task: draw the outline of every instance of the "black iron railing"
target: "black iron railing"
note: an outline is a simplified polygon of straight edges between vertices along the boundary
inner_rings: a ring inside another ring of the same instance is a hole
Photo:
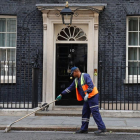
[[[114,66],[100,65],[99,68],[99,82],[98,86],[100,94],[100,109],[113,110],[140,110],[140,67],[136,66],[128,67],[120,65],[121,66]]]
[[[112,67],[112,66],[103,65],[99,65],[98,83],[98,87],[100,95],[100,109],[113,110],[140,110],[140,67],[136,66],[128,67],[120,65]],[[23,61],[19,67],[16,66],[14,61],[0,61],[0,108],[14,108],[16,109],[21,108],[19,109],[26,108],[32,108],[38,106],[38,83],[38,79],[36,76],[38,75],[39,71],[38,67],[35,64],[33,68],[32,66],[34,65],[24,62]]]
[[[33,75],[34,71],[38,68],[32,67],[34,65],[23,62],[18,66],[17,67],[15,61],[0,61],[0,108],[16,109],[21,108],[19,109],[32,108],[38,106],[38,77],[35,77],[35,75]],[[37,75],[39,74],[39,70],[36,71]]]

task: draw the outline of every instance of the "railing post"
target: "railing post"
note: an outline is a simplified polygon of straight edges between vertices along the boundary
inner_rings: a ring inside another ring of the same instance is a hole
[[[102,61],[99,61],[99,65],[100,77],[100,110],[102,106]]]
[[[39,68],[32,68],[32,108],[39,106],[38,105],[38,86],[39,72]]]
[[[32,62],[32,108],[34,108],[38,106],[38,83],[39,79],[38,81],[39,77],[39,64],[38,63],[39,53],[37,49],[36,58],[35,56],[35,60],[36,61]]]

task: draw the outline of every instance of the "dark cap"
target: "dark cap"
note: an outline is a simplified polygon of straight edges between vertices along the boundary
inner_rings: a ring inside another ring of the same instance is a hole
[[[79,67],[72,67],[71,70],[71,74],[70,75],[74,74],[72,73]]]

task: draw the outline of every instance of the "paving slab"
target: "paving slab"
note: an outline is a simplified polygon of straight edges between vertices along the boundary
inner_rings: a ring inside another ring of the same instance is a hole
[[[40,131],[38,130],[45,131],[55,131],[53,130],[62,131],[75,131],[81,127],[81,117],[75,116],[71,117],[73,116],[30,116],[26,118],[16,123],[17,124],[12,125],[12,130],[29,130]],[[106,126],[108,131],[119,132],[139,132],[140,134],[140,118],[104,118],[103,116],[103,120]],[[9,116],[0,116],[0,130],[4,130],[7,125],[20,118],[21,117]],[[93,118],[90,118],[89,127],[89,131],[92,131],[97,130],[97,126]]]

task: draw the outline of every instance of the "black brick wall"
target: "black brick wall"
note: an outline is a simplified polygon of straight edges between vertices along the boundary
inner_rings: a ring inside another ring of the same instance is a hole
[[[4,95],[5,100],[7,100],[7,95],[7,91],[10,86],[16,86],[17,90],[15,94],[12,98],[17,97],[15,98],[18,102],[20,98],[22,99],[25,97],[28,101],[30,96],[31,99],[31,63],[34,59],[35,53],[38,48],[40,53],[39,62],[40,66],[39,89],[39,101],[41,101],[42,85],[42,67],[43,57],[42,59],[43,51],[43,35],[42,16],[41,12],[36,9],[35,4],[46,3],[65,3],[65,0],[0,0],[0,15],[16,15],[17,17],[17,57],[17,83],[14,85],[1,85],[1,99]],[[107,7],[104,10],[100,15],[99,22],[100,23],[99,28],[99,61],[102,61],[102,65],[109,65],[114,66],[114,70],[109,73],[107,68],[103,69],[103,74],[106,73],[106,79],[103,79],[102,84],[102,90],[104,94],[108,94],[107,89],[105,92],[104,86],[109,87],[110,91],[110,94],[112,94],[112,91],[115,92],[114,96],[116,97],[116,92],[117,88],[111,89],[113,85],[117,85],[114,80],[112,85],[108,86],[112,82],[108,78],[116,77],[118,81],[121,81],[122,85],[120,86],[124,86],[124,85],[121,79],[125,79],[125,70],[122,70],[122,76],[117,75],[115,71],[115,66],[122,64],[122,66],[126,66],[126,19],[127,15],[140,15],[140,0],[82,0],[69,0],[69,3],[107,3]],[[27,67],[29,66],[29,71],[26,77],[27,82],[28,80],[28,76],[30,81],[28,85],[30,88],[29,92],[26,92],[28,88],[24,86],[24,69],[22,70],[21,68],[23,65]],[[124,100],[124,98],[120,99],[120,95],[121,94],[117,95],[118,100]],[[137,89],[137,85],[130,85],[135,89]],[[101,89],[101,82],[99,82],[98,88]],[[18,92],[21,90],[22,92],[19,96]],[[27,34],[27,24],[29,32]],[[98,81],[100,81],[101,79],[100,75]],[[128,84],[124,87],[128,88]],[[24,93],[27,93],[26,97],[24,95]],[[8,94],[12,93],[12,89],[9,93]],[[23,24],[24,19],[25,19],[24,25]],[[125,94],[122,92],[122,96]],[[34,9],[35,11],[31,13]],[[106,95],[106,100],[108,97]],[[101,75],[101,72],[98,74]],[[104,80],[106,81],[104,84]],[[110,83],[106,82],[110,81]],[[8,95],[8,97],[12,97],[10,96]],[[113,74],[110,73],[113,72]]]

